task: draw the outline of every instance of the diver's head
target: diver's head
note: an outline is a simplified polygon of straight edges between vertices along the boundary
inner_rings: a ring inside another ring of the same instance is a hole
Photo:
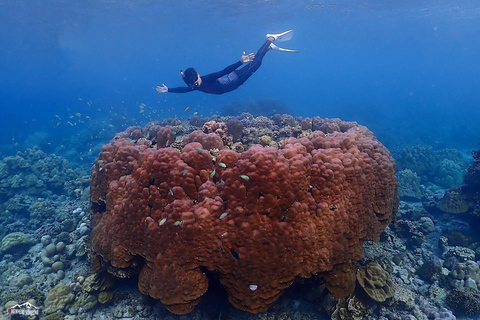
[[[190,88],[192,88],[199,85],[199,81],[198,83],[199,76],[197,72],[194,68],[188,68],[184,71],[181,71],[181,74],[184,81]]]

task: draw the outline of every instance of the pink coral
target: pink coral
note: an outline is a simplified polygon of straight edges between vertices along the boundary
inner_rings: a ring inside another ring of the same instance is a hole
[[[398,199],[393,159],[383,145],[364,127],[354,124],[344,132],[337,131],[327,135],[322,132],[315,132],[307,138],[285,140],[279,150],[257,145],[240,154],[228,149],[220,150],[215,160],[208,151],[207,139],[193,138],[181,151],[171,148],[154,149],[141,139],[135,143],[119,137],[104,146],[92,171],[91,183],[92,219],[92,245],[95,268],[105,267],[112,272],[137,268],[139,259],[145,262],[139,274],[139,287],[142,292],[162,301],[170,311],[179,314],[190,313],[207,289],[208,280],[204,270],[216,272],[227,291],[231,303],[238,308],[254,313],[265,311],[298,276],[306,278],[316,275],[324,278],[330,291],[336,296],[345,296],[353,291],[355,283],[355,264],[362,256],[362,243],[366,240],[378,240],[380,234],[395,215]]]

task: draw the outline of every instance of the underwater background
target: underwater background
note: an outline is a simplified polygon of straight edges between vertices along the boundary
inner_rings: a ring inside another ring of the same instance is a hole
[[[268,319],[456,319],[480,319],[480,241],[477,232],[480,219],[479,190],[480,153],[473,152],[480,140],[480,4],[476,1],[381,1],[252,0],[70,1],[0,1],[0,219],[0,317],[9,318],[6,305],[13,301],[22,303],[30,299],[60,319],[99,319],[109,317],[123,319]],[[244,113],[270,118],[278,113],[305,118],[339,118],[366,126],[395,157],[401,202],[395,227],[388,227],[379,243],[369,243],[362,264],[377,261],[406,293],[383,304],[365,297],[362,311],[330,315],[337,303],[317,281],[293,287],[271,311],[255,316],[232,309],[225,297],[219,299],[211,291],[194,314],[178,317],[165,310],[159,302],[139,294],[135,281],[118,283],[112,298],[99,302],[98,291],[112,292],[111,288],[88,291],[82,283],[91,275],[88,252],[89,220],[89,175],[102,146],[128,127],[156,121],[186,126],[192,117],[206,119],[216,116],[238,116],[250,119]],[[243,86],[225,95],[157,93],[155,87],[164,83],[169,87],[184,86],[179,71],[194,66],[201,75],[217,71],[239,60],[243,51],[255,53],[265,40],[265,34],[282,32],[294,28],[294,39],[277,45],[301,51],[297,53],[268,52],[259,70]],[[45,299],[60,283],[61,295],[73,298],[58,306],[47,305]],[[441,204],[446,197],[463,193],[468,203],[452,210]]]
[[[469,151],[477,145],[480,130],[479,85],[479,7],[475,1],[373,1],[369,2],[271,1],[1,1],[0,6],[0,52],[1,68],[0,87],[2,153],[8,154],[36,145],[47,151],[66,154],[76,139],[85,140],[86,131],[94,124],[109,132],[102,137],[104,142],[121,128],[167,117],[189,117],[195,112],[204,116],[219,114],[228,103],[273,99],[294,116],[317,116],[356,121],[372,129],[387,147],[422,142],[444,147],[454,147]],[[271,52],[265,57],[262,67],[244,86],[229,94],[218,96],[196,93],[159,95],[154,89],[156,85],[183,86],[179,71],[193,66],[202,74],[217,71],[238,60],[242,52],[256,52],[265,39],[265,34],[281,32],[293,28],[296,36],[285,47],[301,50],[299,54]],[[264,113],[268,116],[276,111],[267,107]],[[142,115],[139,108],[142,103],[148,107]],[[239,113],[240,106],[232,106]],[[83,141],[92,145],[96,141]]]

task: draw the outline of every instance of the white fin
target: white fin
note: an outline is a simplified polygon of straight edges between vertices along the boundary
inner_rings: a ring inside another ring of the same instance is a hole
[[[291,40],[293,36],[293,29],[277,34],[267,34],[266,36],[267,38],[272,37],[274,38],[274,41],[282,42]]]
[[[288,52],[297,53],[300,51],[298,50],[288,49],[279,47],[275,45],[272,42],[269,47],[270,47],[270,49],[283,52]]]

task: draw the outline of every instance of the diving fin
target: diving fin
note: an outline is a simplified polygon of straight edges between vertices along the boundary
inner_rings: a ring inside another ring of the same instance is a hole
[[[274,41],[282,42],[291,40],[293,36],[293,29],[277,34],[267,34],[266,36],[267,38],[272,37],[274,38]]]
[[[270,47],[270,49],[283,52],[288,52],[297,53],[300,51],[298,50],[288,49],[279,47],[275,45],[272,42],[269,47]]]

